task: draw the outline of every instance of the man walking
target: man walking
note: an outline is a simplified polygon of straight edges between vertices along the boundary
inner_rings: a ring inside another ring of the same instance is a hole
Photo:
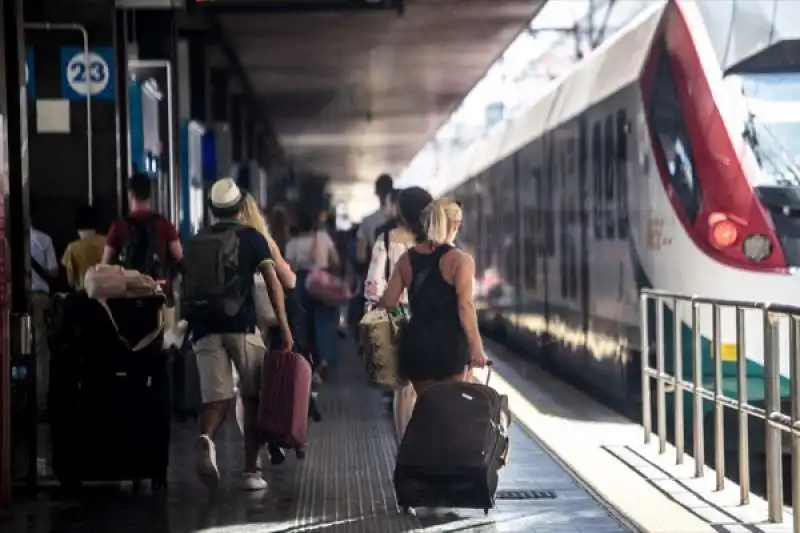
[[[196,468],[201,480],[209,486],[215,486],[220,478],[214,439],[225,418],[235,394],[231,361],[240,377],[239,389],[244,411],[245,461],[243,484],[244,490],[263,490],[268,485],[259,471],[259,440],[256,421],[263,359],[266,349],[258,329],[255,302],[253,293],[255,273],[262,273],[281,332],[282,349],[291,350],[294,343],[287,319],[283,289],[276,274],[266,239],[257,229],[241,224],[244,195],[232,179],[226,178],[214,183],[210,195],[211,211],[217,221],[186,243],[183,276],[183,300],[190,329],[192,333],[200,378],[202,405],[200,417],[201,433],[196,442]]]
[[[172,280],[177,271],[177,265],[183,260],[183,252],[177,231],[169,219],[151,210],[151,181],[149,175],[142,173],[135,173],[128,182],[128,196],[130,208],[130,215],[114,222],[109,230],[103,256],[103,264],[116,264],[148,275],[160,283],[168,302],[164,314],[165,328],[172,328],[175,323],[175,313],[172,286]]]

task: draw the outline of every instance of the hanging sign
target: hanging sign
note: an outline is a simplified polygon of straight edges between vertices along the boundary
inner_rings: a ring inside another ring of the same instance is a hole
[[[61,51],[62,97],[69,100],[84,100],[87,95],[93,98],[105,100],[113,100],[115,96],[114,91],[114,53],[112,47],[101,47],[90,49],[87,57],[82,47],[63,47]]]

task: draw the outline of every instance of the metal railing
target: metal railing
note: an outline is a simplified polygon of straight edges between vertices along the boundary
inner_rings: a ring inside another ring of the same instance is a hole
[[[692,435],[696,477],[703,477],[705,460],[703,401],[711,401],[713,406],[715,472],[717,491],[724,488],[726,470],[724,448],[724,408],[734,409],[738,415],[738,457],[740,492],[740,504],[747,505],[750,499],[750,449],[748,425],[751,416],[765,421],[766,483],[769,521],[775,523],[783,522],[782,432],[791,435],[793,533],[800,533],[800,359],[800,307],[700,297],[649,289],[641,291],[642,415],[645,443],[650,443],[653,434],[651,380],[655,380],[656,410],[656,434],[659,444],[659,453],[666,453],[667,433],[667,386],[673,390],[674,444],[676,451],[676,464],[682,464],[684,456],[684,392],[691,393],[692,408]],[[745,312],[760,313],[763,337],[765,400],[764,409],[748,403],[748,386],[745,325]],[[736,397],[726,396],[723,391],[721,316],[724,309],[735,310]],[[787,416],[781,412],[780,383],[781,320],[788,321],[791,413]],[[711,306],[711,360],[713,364],[713,389],[706,388],[703,384],[701,318],[701,306]],[[683,363],[681,306],[685,310],[688,305],[691,309],[691,382],[684,379]],[[673,309],[672,338],[673,350],[672,373],[666,372],[665,306],[672,304]],[[651,367],[650,302],[655,302],[655,368]]]

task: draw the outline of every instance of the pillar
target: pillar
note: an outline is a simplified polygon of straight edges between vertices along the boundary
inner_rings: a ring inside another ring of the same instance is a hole
[[[31,370],[25,387],[35,392],[35,367],[30,351],[31,330],[24,331],[21,325],[30,323],[30,297],[28,280],[30,275],[29,235],[30,225],[28,178],[27,127],[27,99],[20,97],[25,87],[25,52],[23,26],[23,0],[1,0],[0,31],[3,44],[1,69],[5,83],[0,90],[0,109],[7,123],[7,140],[4,156],[8,162],[8,190],[0,190],[0,222],[3,226],[0,236],[0,241],[4,241],[0,247],[0,504],[9,502],[11,495],[11,435],[10,398],[12,361],[22,364]],[[31,402],[33,411],[32,422],[25,428],[15,428],[15,433],[29,441],[27,468],[29,481],[35,482],[36,470],[36,443],[35,402]],[[9,281],[12,290],[8,294]]]
[[[115,62],[117,66],[115,70],[116,104],[116,136],[117,158],[116,164],[117,176],[117,204],[116,208],[118,216],[122,216],[127,210],[127,196],[125,192],[125,182],[130,173],[128,95],[128,73],[127,64],[129,56],[128,44],[129,38],[127,20],[127,10],[113,9],[113,18],[112,22],[113,32],[113,43],[115,54]]]
[[[211,68],[209,73],[211,93],[209,99],[211,117],[211,121],[218,122],[228,122],[232,114],[231,105],[230,74],[222,69]]]

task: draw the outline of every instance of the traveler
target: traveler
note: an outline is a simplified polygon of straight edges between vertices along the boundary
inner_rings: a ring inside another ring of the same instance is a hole
[[[461,207],[447,199],[438,199],[426,208],[420,221],[408,221],[418,243],[400,258],[379,304],[383,309],[393,309],[400,301],[404,291],[409,288],[410,319],[401,339],[399,368],[400,374],[411,381],[417,394],[430,384],[437,381],[463,381],[469,378],[471,367],[484,367],[487,361],[480,336],[473,297],[474,263],[473,258],[452,245],[462,220]]]
[[[296,276],[289,265],[285,260],[280,249],[270,234],[266,221],[257,202],[250,194],[246,194],[242,209],[242,223],[255,229],[266,239],[278,278],[285,289],[293,289],[296,281]],[[257,271],[254,281],[254,300],[256,311],[257,325],[267,348],[272,347],[278,348],[282,345],[280,324],[269,297],[266,282],[262,274]],[[268,443],[268,449],[272,465],[282,464],[286,458],[282,449],[278,446]],[[245,426],[242,402],[236,402],[237,419],[242,430]],[[287,318],[292,325],[287,305]]]
[[[414,227],[419,227],[423,211],[432,201],[431,195],[425,190],[419,187],[412,187],[402,191],[398,196],[397,207],[399,216],[393,220],[395,228],[379,234],[372,252],[372,258],[365,283],[366,309],[374,307],[385,291],[389,280],[399,259],[418,243]],[[415,399],[412,386],[393,392],[394,418],[397,434],[402,437],[411,415]],[[403,291],[399,301],[400,306],[403,310],[408,311],[407,292]]]
[[[385,232],[390,231],[399,226],[399,207],[398,203],[402,190],[398,189],[393,189],[387,200],[387,207],[386,212],[390,215],[389,219],[375,230],[375,234],[376,244],[379,236]]]
[[[376,180],[375,187],[375,193],[380,202],[380,206],[378,210],[369,215],[364,218],[359,226],[357,235],[358,241],[357,256],[360,263],[365,266],[369,264],[370,259],[369,255],[375,242],[376,230],[393,217],[391,201],[391,196],[393,189],[393,179],[388,174],[383,174]]]
[[[46,318],[50,303],[50,294],[58,278],[59,272],[54,247],[51,237],[42,231],[35,228],[32,223],[30,230],[29,239],[31,267],[31,278],[30,282],[34,343],[34,353],[36,358],[37,386],[37,402],[40,414],[46,412],[49,387],[50,351],[48,344],[47,323]],[[37,205],[32,198],[30,208],[32,216],[37,213]]]
[[[312,297],[306,289],[306,280],[311,271],[315,269],[327,270],[340,265],[340,260],[333,241],[327,232],[318,228],[313,215],[304,211],[297,217],[297,234],[288,241],[286,248],[286,259],[294,267],[297,277],[295,296],[299,305],[306,309],[309,334],[311,340],[309,348],[319,359],[319,370],[322,372],[335,362],[337,353],[337,334],[340,312],[338,307],[330,306]]]
[[[243,486],[246,490],[263,490],[267,485],[259,470],[259,437],[256,425],[262,366],[266,348],[258,329],[254,299],[254,277],[258,271],[264,277],[268,293],[280,326],[284,350],[291,350],[293,341],[286,314],[283,289],[277,276],[267,241],[257,230],[242,223],[242,209],[245,197],[231,178],[219,179],[212,187],[210,194],[211,212],[218,221],[186,242],[183,286],[183,297],[197,361],[202,401],[200,419],[201,433],[196,442],[196,468],[202,482],[214,487],[220,480],[214,439],[225,418],[235,394],[232,362],[239,376],[239,392],[242,398],[244,424],[245,458]]]
[[[183,257],[183,250],[176,229],[169,220],[151,209],[151,181],[149,175],[142,173],[136,173],[129,179],[127,187],[130,210],[130,215],[114,222],[109,230],[102,263],[107,264],[118,264],[128,269],[136,270],[152,277],[160,284],[167,298],[167,304],[164,314],[165,327],[170,330],[175,324],[174,298],[172,291],[172,280]]]
[[[281,252],[285,252],[286,245],[290,237],[290,226],[287,213],[284,207],[279,204],[273,208],[270,217],[270,232],[276,244],[281,251]]]
[[[77,209],[74,219],[75,227],[79,238],[68,245],[62,257],[61,262],[66,271],[68,285],[75,290],[82,290],[84,277],[87,270],[102,262],[106,238],[103,234],[97,234],[97,213],[93,206],[85,205]]]
[[[276,272],[283,286],[289,289],[293,289],[296,281],[296,276],[291,267],[285,260],[283,256],[282,250],[268,229],[266,221],[256,200],[250,195],[246,193],[242,209],[242,222],[254,228],[266,239],[275,267]]]

